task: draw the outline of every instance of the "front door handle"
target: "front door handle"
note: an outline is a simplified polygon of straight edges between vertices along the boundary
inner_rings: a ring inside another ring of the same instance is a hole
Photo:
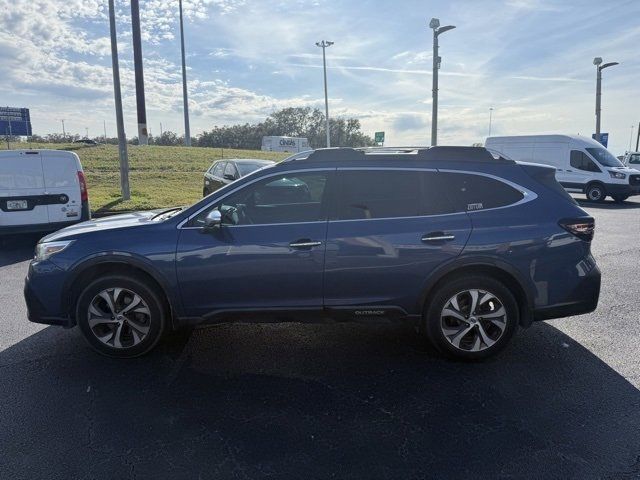
[[[449,234],[442,232],[434,232],[423,236],[420,241],[427,242],[450,241],[455,240],[455,235]]]
[[[300,239],[302,240],[294,241],[288,245],[292,248],[297,248],[302,249],[307,248],[307,249],[318,246],[322,245],[322,242],[318,241],[312,241],[308,239]]]

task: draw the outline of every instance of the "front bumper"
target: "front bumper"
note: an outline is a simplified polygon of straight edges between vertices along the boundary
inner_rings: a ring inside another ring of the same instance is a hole
[[[42,262],[34,268],[33,262],[29,267],[29,273],[25,279],[24,292],[24,296],[27,308],[27,312],[28,320],[35,323],[63,326],[67,328],[74,326],[73,319],[66,314],[61,307],[61,286],[63,283],[61,276],[62,270],[46,262]]]
[[[640,195],[640,185],[618,184],[608,184],[606,187],[607,194],[613,196],[627,196]]]
[[[534,311],[534,320],[536,321],[573,316],[593,312],[597,307],[601,284],[601,273],[596,264],[576,285],[571,294],[567,296],[570,300],[566,302],[536,308]]]

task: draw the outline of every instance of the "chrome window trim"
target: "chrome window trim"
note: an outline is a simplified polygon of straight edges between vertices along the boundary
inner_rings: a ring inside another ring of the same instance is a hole
[[[506,184],[523,194],[523,198],[518,202],[503,206],[484,209],[437,214],[395,217],[385,217],[366,219],[340,219],[305,222],[297,222],[242,225],[229,225],[225,227],[244,227],[274,225],[288,225],[299,224],[328,223],[394,220],[439,217],[452,215],[471,214],[514,207],[534,200],[539,197],[536,193],[518,184],[492,174],[476,171],[432,168],[410,167],[377,167],[358,166],[354,167],[319,167],[308,169],[287,170],[283,172],[276,172],[269,175],[262,176],[231,191],[213,201],[200,209],[190,216],[179,223],[177,228],[186,230],[195,229],[200,229],[204,227],[183,227],[184,224],[214,204],[241,189],[256,182],[279,174],[312,172],[317,171],[353,171],[358,170],[373,171],[417,171],[451,173],[465,174],[483,176]]]
[[[292,170],[285,170],[261,176],[250,181],[233,189],[212,201],[181,221],[176,228],[184,230],[201,229],[204,227],[184,227],[183,225],[191,220],[202,212],[228,196],[246,187],[264,179],[283,174],[295,173],[318,172],[335,172],[337,167],[317,167],[315,168],[303,168]],[[251,226],[278,225],[287,225],[307,223],[326,223],[326,220],[319,220],[321,221],[303,222],[277,223],[244,225],[234,225],[234,227]],[[229,225],[225,225],[227,228]]]
[[[503,206],[477,210],[470,210],[439,214],[409,216],[395,217],[383,217],[366,219],[339,219],[329,220],[329,223],[372,221],[387,220],[397,220],[438,217],[454,215],[479,213],[517,206],[535,200],[538,196],[536,193],[520,185],[492,174],[474,171],[432,168],[406,167],[338,167],[337,170],[387,170],[400,171],[404,170],[413,171],[423,171],[449,173],[457,173],[484,176],[506,184],[523,194],[523,198],[518,202]]]

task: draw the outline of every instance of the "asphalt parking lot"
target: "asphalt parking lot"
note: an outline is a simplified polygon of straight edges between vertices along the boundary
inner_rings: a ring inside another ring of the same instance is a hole
[[[598,310],[590,315],[540,323],[519,333],[510,348],[496,358],[477,365],[447,361],[420,343],[410,329],[396,325],[331,324],[220,325],[172,336],[149,356],[124,362],[95,355],[76,331],[28,323],[21,287],[37,237],[4,239],[0,252],[0,479],[132,478],[403,478],[573,478],[640,479],[640,240],[640,198],[625,204],[581,204],[598,222],[593,250],[604,277]]]

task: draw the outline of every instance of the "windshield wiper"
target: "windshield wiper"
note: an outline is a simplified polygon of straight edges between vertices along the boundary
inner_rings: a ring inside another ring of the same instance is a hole
[[[179,211],[183,210],[184,207],[174,207],[167,209],[160,212],[155,215],[151,218],[153,220],[159,217],[165,216],[169,213],[173,212],[177,213]]]

